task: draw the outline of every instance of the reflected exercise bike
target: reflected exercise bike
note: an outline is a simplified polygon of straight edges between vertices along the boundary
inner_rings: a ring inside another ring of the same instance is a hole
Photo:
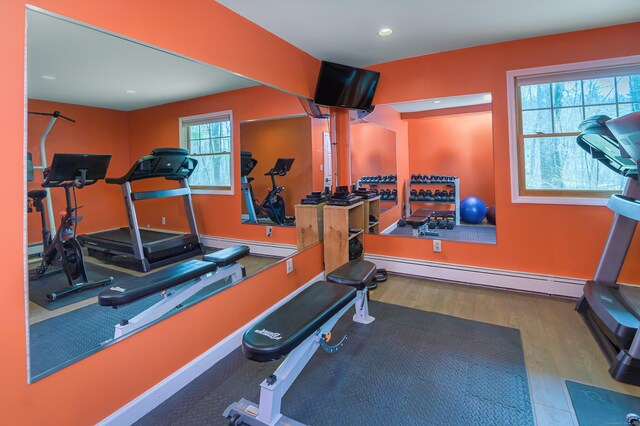
[[[43,188],[54,188],[61,187],[65,189],[66,207],[61,213],[61,219],[56,234],[52,236],[47,224],[47,220],[43,201],[47,196],[46,190],[33,190],[28,192],[29,201],[29,211],[35,210],[41,214],[43,251],[40,265],[35,268],[35,279],[63,270],[66,276],[69,287],[47,294],[47,298],[52,301],[64,296],[89,288],[101,286],[111,283],[113,279],[111,277],[96,281],[89,281],[85,269],[82,249],[76,237],[77,223],[83,218],[78,216],[77,211],[83,206],[77,206],[75,190],[94,184],[105,177],[111,155],[69,154],[55,154],[51,166],[44,170],[45,181],[41,184]],[[58,268],[54,270],[49,270],[50,266]],[[72,204],[72,193],[74,200]]]
[[[285,187],[276,185],[275,176],[284,177],[289,172],[294,161],[292,158],[278,158],[274,166],[264,175],[271,177],[271,188],[263,201],[259,204],[254,197],[251,182],[255,179],[248,176],[257,164],[257,160],[253,158],[251,152],[243,151],[241,154],[241,178],[242,188],[245,198],[249,219],[246,223],[258,223],[258,218],[265,218],[267,217],[277,225],[293,224],[294,218],[286,216],[285,207],[285,202],[281,194]]]

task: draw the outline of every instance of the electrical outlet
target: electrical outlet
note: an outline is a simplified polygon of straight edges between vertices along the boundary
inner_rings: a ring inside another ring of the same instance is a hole
[[[161,222],[162,225],[166,225],[166,217],[163,216]]]
[[[440,240],[433,240],[433,251],[439,253],[443,250],[442,249],[441,245],[442,241]]]
[[[290,258],[286,260],[286,270],[287,274],[290,274],[293,270],[293,260],[294,259]]]
[[[266,229],[266,235],[267,237],[271,237],[272,235],[272,226],[267,226]]]

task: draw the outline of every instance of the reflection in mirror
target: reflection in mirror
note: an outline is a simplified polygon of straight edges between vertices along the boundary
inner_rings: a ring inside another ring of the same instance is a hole
[[[329,132],[327,120],[312,118],[306,115],[290,116],[248,121],[240,123],[241,155],[241,178],[243,190],[242,211],[242,223],[276,226],[295,226],[295,205],[313,191],[323,191],[326,182],[330,180],[331,168],[325,166],[325,159],[323,155],[323,143]]]
[[[383,235],[491,244],[496,244],[492,117],[490,93],[477,94],[377,106],[372,114],[352,123],[352,172],[359,185],[378,192],[381,201],[369,201],[373,212],[380,203],[380,218],[370,214],[370,224],[379,223],[369,231]],[[397,190],[398,209],[393,206],[394,190]],[[392,178],[397,174],[397,182]]]
[[[27,183],[29,330],[30,381],[36,380],[141,329],[178,312],[239,282],[246,275],[251,275],[282,260],[282,250],[279,256],[259,256],[214,235],[225,227],[223,236],[245,241],[248,234],[238,227],[220,225],[219,206],[236,206],[238,182],[233,173],[234,157],[239,157],[238,121],[263,118],[261,109],[252,107],[255,98],[267,98],[277,115],[298,114],[302,108],[297,98],[207,65],[66,20],[28,10],[28,86]]]

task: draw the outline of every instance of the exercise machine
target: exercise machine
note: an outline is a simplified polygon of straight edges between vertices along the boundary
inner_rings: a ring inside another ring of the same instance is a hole
[[[60,111],[55,111],[52,113],[29,111],[28,114],[33,115],[47,116],[51,118],[44,131],[41,137],[39,147],[41,161],[41,165],[34,165],[31,162],[31,168],[44,171],[48,166],[46,151],[46,140],[53,127],[59,118],[60,118],[72,123],[77,122],[73,119],[62,115]],[[55,223],[55,218],[49,188],[45,188],[46,196],[44,198],[46,205],[46,210],[48,213],[48,222],[51,224]],[[56,230],[52,228],[50,231],[52,235],[55,235]],[[31,158],[30,153],[27,157]]]
[[[242,352],[248,359],[258,362],[270,362],[286,357],[274,373],[265,379],[261,384],[259,405],[243,398],[227,407],[222,415],[228,419],[230,425],[246,424],[251,426],[282,425],[299,426],[303,424],[281,414],[282,398],[319,347],[331,354],[338,352],[345,344],[346,336],[336,345],[329,344],[332,329],[338,321],[351,307],[355,306],[354,321],[363,324],[370,324],[375,318],[369,315],[368,307],[367,288],[376,276],[376,265],[367,261],[356,260],[343,265],[327,276],[327,280],[314,283],[243,333]]]
[[[163,296],[161,300],[131,319],[124,319],[115,326],[114,339],[127,335],[159,319],[173,310],[181,308],[188,299],[200,291],[220,282],[220,285],[210,294],[214,294],[231,286],[246,276],[245,268],[238,261],[249,254],[249,247],[242,245],[231,247],[205,255],[202,260],[193,259],[150,274],[143,277],[136,277],[124,282],[118,283],[100,293],[98,297],[98,303],[102,306],[107,306],[115,308],[134,302],[142,298],[161,292]]]
[[[114,229],[79,236],[79,240],[88,248],[89,255],[107,262],[143,272],[172,263],[178,262],[204,253],[198,232],[188,179],[195,169],[198,161],[189,155],[188,150],[176,148],[157,148],[151,154],[138,159],[126,174],[118,178],[107,178],[106,183],[120,186],[123,194],[129,227]],[[139,228],[135,206],[135,202],[153,199],[164,199],[170,197],[182,197],[189,226],[190,232],[183,234],[164,232]],[[180,183],[179,188],[138,192],[132,192],[131,183],[135,181],[159,178]]]
[[[271,177],[271,188],[263,201],[259,205],[254,197],[253,191],[251,183],[255,178],[248,176],[257,164],[257,160],[255,160],[250,152],[244,151],[241,154],[241,182],[247,208],[249,219],[246,223],[258,223],[258,219],[262,217],[267,217],[273,222],[278,225],[284,225],[292,222],[292,219],[286,216],[284,199],[280,193],[284,190],[284,186],[278,186],[275,180],[275,176],[279,176],[284,177],[289,172],[294,161],[292,158],[277,158],[275,166],[263,175]]]
[[[640,334],[638,330],[640,326],[640,287],[621,285],[617,281],[634,234],[637,223],[640,219],[640,184],[638,180],[638,163],[640,159],[640,111],[614,119],[604,116],[593,116],[581,123],[579,128],[581,132],[577,139],[578,145],[584,149],[594,158],[613,171],[628,178],[623,193],[611,196],[607,205],[615,214],[609,234],[593,279],[585,283],[583,296],[576,307],[610,364],[609,372],[614,379],[629,384],[640,385]]]
[[[110,160],[112,155],[64,154],[54,154],[51,167],[44,170],[45,179],[41,186],[47,189],[61,187],[65,189],[66,208],[62,214],[56,235],[52,236],[48,227],[43,202],[47,194],[44,190],[33,190],[28,192],[28,197],[32,199],[32,205],[41,215],[43,248],[41,264],[35,268],[36,276],[43,277],[50,266],[59,267],[65,272],[69,287],[47,294],[47,298],[52,301],[67,295],[90,288],[105,285],[112,281],[111,277],[97,281],[89,281],[85,269],[82,249],[76,237],[77,224],[82,219],[77,214],[79,207],[76,202],[75,190],[94,184],[105,177]],[[72,191],[74,201],[72,202]]]

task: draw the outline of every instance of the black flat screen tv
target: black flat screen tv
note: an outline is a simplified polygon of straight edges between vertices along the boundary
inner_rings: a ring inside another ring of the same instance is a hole
[[[314,102],[320,105],[366,110],[370,109],[379,78],[380,73],[378,72],[348,66],[325,61],[322,62],[314,96]]]

